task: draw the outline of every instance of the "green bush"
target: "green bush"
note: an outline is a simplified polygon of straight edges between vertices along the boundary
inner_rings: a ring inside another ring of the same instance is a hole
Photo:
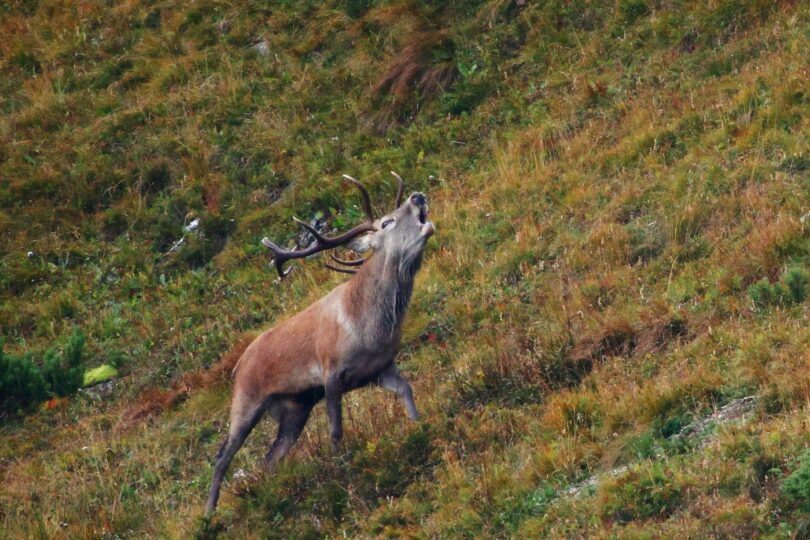
[[[773,305],[782,304],[786,296],[786,290],[779,283],[771,284],[767,278],[763,278],[749,287],[748,292],[751,299],[757,307],[763,307]]]
[[[506,530],[513,534],[518,531],[520,524],[531,517],[542,516],[558,495],[553,487],[545,485],[521,495],[511,496],[506,500],[501,502],[495,510],[494,523],[498,529]]]
[[[64,351],[60,354],[53,348],[45,352],[42,372],[51,394],[62,397],[72,394],[82,386],[83,382],[82,354],[85,341],[84,336],[77,328],[69,339]]]
[[[0,342],[0,414],[15,414],[44,399],[47,395],[47,385],[39,368],[31,361],[30,356],[15,357],[4,352]]]
[[[749,287],[748,291],[749,295],[756,307],[761,308],[774,305],[786,306],[803,302],[807,297],[810,278],[805,270],[794,268],[787,271],[781,281],[771,284],[767,278],[763,278]]]
[[[782,485],[783,494],[793,503],[799,508],[804,511],[810,511],[810,450],[806,450],[801,456],[799,465],[784,481]]]
[[[51,396],[63,397],[76,392],[83,382],[82,356],[86,337],[77,328],[70,337],[64,349],[61,353],[55,348],[51,348],[44,354],[41,366],[32,361],[30,354],[18,357],[5,353],[0,342],[0,414],[18,414]]]
[[[806,272],[795,267],[787,272],[783,280],[788,290],[790,299],[795,303],[801,303],[807,298],[808,290],[808,284],[810,284],[810,278]]]

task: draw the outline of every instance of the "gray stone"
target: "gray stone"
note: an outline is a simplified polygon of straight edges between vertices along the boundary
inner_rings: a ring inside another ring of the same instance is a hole
[[[255,51],[261,56],[267,56],[270,52],[269,43],[265,40],[261,40],[250,47]]]

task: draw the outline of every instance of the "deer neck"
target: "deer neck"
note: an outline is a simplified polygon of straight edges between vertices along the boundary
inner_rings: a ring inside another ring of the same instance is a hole
[[[387,344],[399,337],[401,327],[411,296],[415,276],[421,263],[421,252],[414,256],[405,256],[381,251],[372,255],[348,284],[348,312],[352,314],[353,321],[358,332],[369,347],[375,344]]]

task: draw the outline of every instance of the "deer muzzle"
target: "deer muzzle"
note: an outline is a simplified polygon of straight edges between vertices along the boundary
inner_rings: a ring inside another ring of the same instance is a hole
[[[412,205],[418,209],[417,219],[421,225],[421,233],[424,238],[429,237],[435,233],[435,228],[433,224],[427,220],[428,216],[428,206],[426,196],[419,192],[415,192],[410,196],[409,201]]]

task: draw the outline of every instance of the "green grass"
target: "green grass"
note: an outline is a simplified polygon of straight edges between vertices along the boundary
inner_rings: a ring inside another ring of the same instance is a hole
[[[86,367],[113,364],[121,375],[106,398],[83,394],[4,414],[2,421],[0,531],[4,537],[196,536],[221,537],[648,537],[789,538],[806,530],[807,415],[810,390],[807,276],[810,271],[810,105],[805,53],[810,47],[810,10],[801,2],[732,1],[510,2],[220,2],[41,2],[0,7],[0,326],[6,356],[35,358],[26,370],[42,369],[41,353],[82,329]],[[394,397],[373,388],[349,394],[344,454],[329,456],[325,416],[320,406],[291,457],[274,477],[260,477],[261,461],[275,426],[262,422],[232,465],[219,512],[211,522],[200,519],[214,454],[226,427],[230,385],[198,381],[241,339],[299,311],[343,280],[312,260],[299,263],[290,280],[278,284],[259,241],[264,235],[290,246],[296,231],[291,217],[322,217],[340,229],[357,222],[359,199],[338,180],[343,172],[365,180],[381,213],[394,197],[388,170],[403,173],[409,189],[426,191],[437,228],[416,286],[399,360],[425,416],[421,425],[409,424]],[[686,425],[747,394],[759,397],[754,413],[740,422],[717,426],[703,443],[678,436]],[[191,390],[129,426],[132,410],[186,384]],[[572,496],[568,489],[594,475],[599,484]],[[196,218],[198,232],[183,231]]]

